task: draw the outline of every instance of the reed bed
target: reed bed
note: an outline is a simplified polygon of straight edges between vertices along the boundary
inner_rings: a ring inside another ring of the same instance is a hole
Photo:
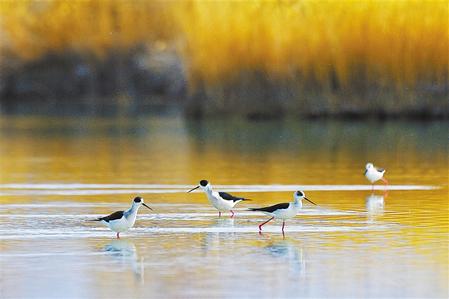
[[[86,55],[93,55],[99,58],[104,57],[110,51],[126,51],[140,44],[167,39],[173,30],[170,26],[171,21],[168,10],[170,6],[158,1],[148,1],[80,0],[76,1],[62,0],[49,0],[45,1],[27,0],[5,0],[0,2],[0,27],[3,34],[2,50],[12,56],[27,60],[37,59],[50,52],[60,52],[67,51],[79,53]]]
[[[448,62],[448,1],[390,1],[366,0],[362,1],[258,1],[224,2],[192,1],[183,7],[176,7],[186,41],[185,56],[190,61],[192,76],[200,80],[215,81],[231,77],[243,69],[252,70],[256,69],[279,77],[303,75],[324,85],[336,79],[341,86],[347,86],[361,75],[369,81],[378,81],[382,85],[394,83],[400,87],[407,86],[414,86],[420,81],[432,81],[440,84],[447,80]]]
[[[0,4],[1,30],[6,35],[2,39],[4,53],[28,59],[34,59],[50,51],[74,51],[99,57],[110,51],[123,51],[142,44],[171,45],[182,58],[189,87],[189,100],[185,102],[189,112],[194,114],[239,113],[256,115],[294,113],[313,115],[343,113],[427,113],[449,115],[448,86],[449,17],[447,1],[391,1],[371,0],[349,1],[202,1],[198,0],[178,1],[54,1],[40,2],[27,0]]]
[[[229,109],[230,113],[238,107],[263,114],[293,110],[312,114],[373,112],[380,113],[397,112],[407,110],[416,112],[431,109],[447,112],[448,80],[448,5],[446,1],[279,1],[267,2],[255,1],[233,2],[215,2],[193,1],[180,10],[179,17],[183,34],[187,42],[183,53],[189,62],[191,85],[203,90],[193,108],[206,105],[200,99],[204,96],[215,105],[210,109]],[[246,100],[246,104],[241,102],[255,94],[253,101]]]

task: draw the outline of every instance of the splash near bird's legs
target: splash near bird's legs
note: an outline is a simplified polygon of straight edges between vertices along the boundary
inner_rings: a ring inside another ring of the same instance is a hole
[[[262,231],[262,226],[269,222],[270,221],[274,219],[274,217],[271,218],[265,222],[263,222],[263,223],[259,225],[259,231]]]

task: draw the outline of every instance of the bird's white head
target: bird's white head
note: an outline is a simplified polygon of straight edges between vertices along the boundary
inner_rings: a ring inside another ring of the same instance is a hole
[[[201,180],[199,183],[199,185],[195,187],[188,191],[188,193],[193,191],[199,188],[200,188],[204,191],[207,192],[212,190],[211,184],[206,180]]]
[[[299,190],[294,193],[294,198],[295,202],[299,202],[298,203],[302,201],[302,199],[304,199],[313,204],[316,205],[315,203],[310,200],[306,197],[304,192]]]
[[[149,206],[145,204],[142,197],[135,197],[132,203],[133,208],[138,208],[142,205],[146,207],[151,210],[153,209],[149,207]]]
[[[367,163],[366,166],[366,170],[372,169],[374,166],[372,163]]]

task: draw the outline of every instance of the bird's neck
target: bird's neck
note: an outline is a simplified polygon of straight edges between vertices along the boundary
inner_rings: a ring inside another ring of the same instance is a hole
[[[300,199],[295,199],[293,203],[293,204],[295,208],[300,209],[302,208],[302,200]]]
[[[209,195],[212,195],[212,187],[209,187],[205,189],[204,192]]]
[[[126,212],[127,216],[128,215],[136,214],[140,206],[138,205],[133,204]]]

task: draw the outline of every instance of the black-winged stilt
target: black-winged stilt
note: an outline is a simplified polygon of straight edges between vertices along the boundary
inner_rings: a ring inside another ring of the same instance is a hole
[[[234,215],[233,209],[235,205],[241,201],[250,200],[246,198],[240,197],[236,197],[228,193],[224,192],[218,192],[212,191],[212,187],[210,183],[206,180],[201,180],[198,186],[195,187],[188,191],[188,193],[193,191],[196,189],[200,188],[206,193],[207,197],[210,202],[219,212],[219,217],[221,217],[221,212],[225,212],[230,211],[231,213],[231,219]]]
[[[366,165],[366,169],[364,173],[365,177],[371,182],[372,186],[372,191],[374,188],[374,183],[379,180],[382,180],[385,184],[385,189],[388,185],[388,181],[383,177],[386,171],[385,169],[376,167],[371,163],[367,163]]]
[[[117,238],[120,239],[119,233],[126,231],[132,227],[133,227],[135,222],[138,210],[140,208],[141,204],[151,210],[153,210],[143,202],[143,198],[139,197],[135,197],[132,203],[132,205],[128,210],[124,211],[118,211],[111,214],[110,215],[93,220],[94,221],[100,221],[107,225],[111,230],[117,233]]]
[[[262,226],[275,218],[281,219],[283,220],[282,231],[284,234],[285,220],[290,219],[296,216],[299,211],[302,207],[302,199],[304,199],[315,205],[315,203],[306,198],[303,191],[296,191],[294,194],[294,201],[290,203],[281,203],[271,206],[260,208],[250,208],[249,211],[259,211],[271,216],[273,216],[268,220],[259,225],[259,232],[263,231],[262,230]]]

